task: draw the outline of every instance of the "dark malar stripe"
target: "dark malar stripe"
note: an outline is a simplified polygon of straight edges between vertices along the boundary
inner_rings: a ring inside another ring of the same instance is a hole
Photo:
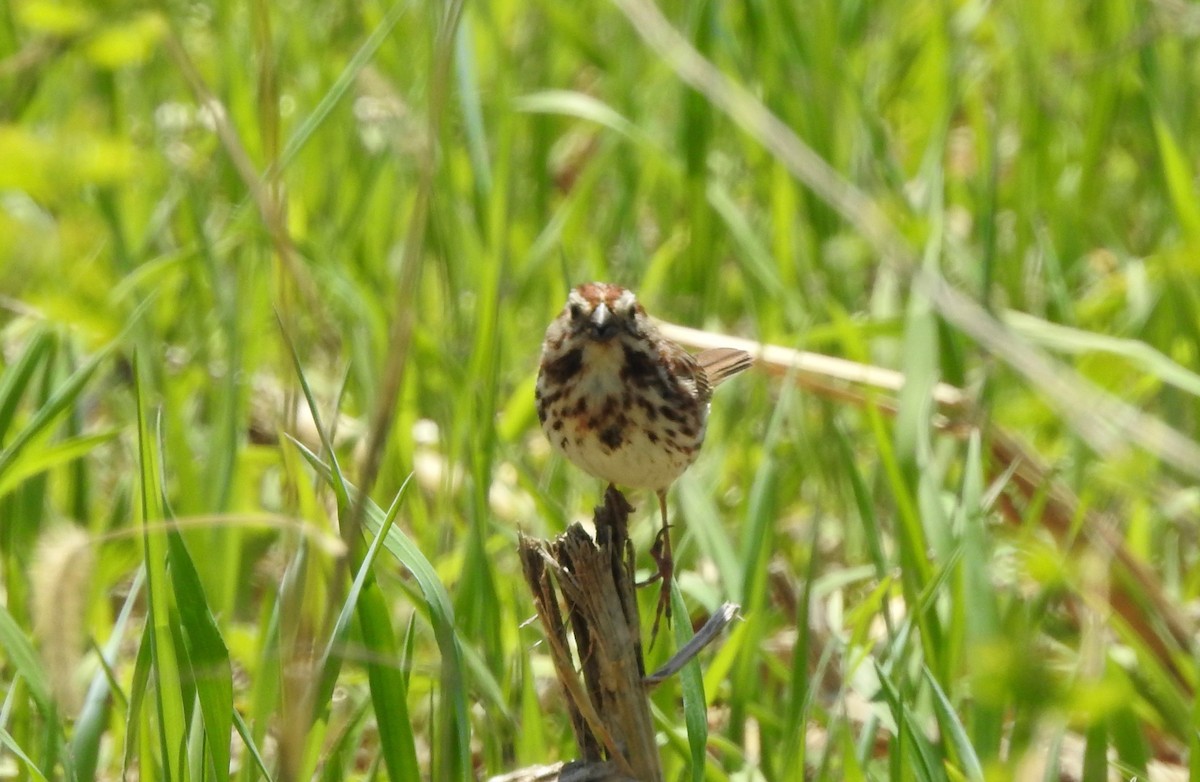
[[[582,348],[574,348],[546,365],[544,371],[547,378],[552,383],[561,384],[566,382],[578,374],[582,366]]]

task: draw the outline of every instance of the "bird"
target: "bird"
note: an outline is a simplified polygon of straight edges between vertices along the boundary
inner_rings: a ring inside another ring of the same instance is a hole
[[[662,525],[652,550],[662,582],[652,639],[664,614],[670,622],[669,589],[674,570],[666,501],[668,489],[696,459],[705,436],[712,392],[723,382],[753,365],[752,356],[744,350],[717,347],[693,354],[663,336],[630,289],[611,283],[592,282],[573,287],[561,312],[548,326],[542,346],[535,395],[539,422],[553,449],[587,473],[614,486],[653,490],[657,494]]]

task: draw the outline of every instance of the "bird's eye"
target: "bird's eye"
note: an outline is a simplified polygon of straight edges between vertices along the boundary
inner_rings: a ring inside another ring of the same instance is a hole
[[[582,305],[576,302],[569,303],[568,310],[572,320],[580,320],[584,315],[584,310]]]

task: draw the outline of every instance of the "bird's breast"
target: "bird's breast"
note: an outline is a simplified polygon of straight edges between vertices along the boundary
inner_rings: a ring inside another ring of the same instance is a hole
[[[641,350],[631,349],[619,339],[583,345],[572,377],[556,387],[539,377],[539,396],[543,401],[543,427],[553,446],[582,469],[603,480],[625,487],[665,489],[694,461],[704,438],[708,405],[688,395],[685,390],[672,386],[655,365],[655,357]]]

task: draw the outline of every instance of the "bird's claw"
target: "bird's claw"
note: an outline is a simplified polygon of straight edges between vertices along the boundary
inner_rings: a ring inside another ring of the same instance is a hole
[[[660,529],[650,552],[658,567],[658,573],[647,580],[645,584],[661,579],[660,593],[654,621],[652,626],[650,647],[653,648],[661,619],[665,617],[667,626],[670,626],[672,615],[670,598],[674,566],[671,548],[669,527],[665,526]]]

